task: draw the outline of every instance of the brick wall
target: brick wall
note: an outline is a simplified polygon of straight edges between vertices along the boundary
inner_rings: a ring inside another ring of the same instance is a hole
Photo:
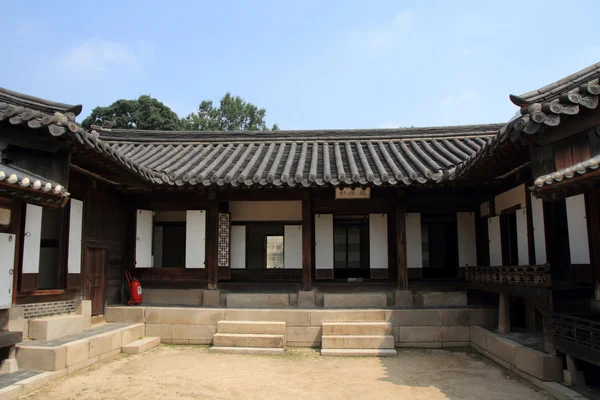
[[[65,301],[51,302],[31,304],[26,304],[21,306],[24,310],[24,319],[30,319],[56,315],[63,314],[67,314],[75,312],[76,303],[74,299],[69,301]]]

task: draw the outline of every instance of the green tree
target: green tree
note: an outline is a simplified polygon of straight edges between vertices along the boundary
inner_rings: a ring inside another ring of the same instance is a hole
[[[82,121],[82,125],[89,130],[92,125],[99,125],[105,127],[125,129],[135,128],[149,130],[177,130],[181,127],[179,118],[175,112],[158,100],[147,95],[142,95],[136,100],[119,100],[106,107],[97,107],[93,109],[90,115]]]
[[[268,128],[265,122],[266,109],[259,108],[253,104],[245,101],[239,96],[232,96],[228,91],[220,101],[219,107],[215,107],[212,101],[202,101],[198,108],[198,112],[192,113],[186,117],[181,119],[181,127],[183,130],[196,131],[202,131],[206,130],[215,131],[231,131],[248,130],[253,131],[264,130],[279,130],[278,124],[274,124],[271,129]]]

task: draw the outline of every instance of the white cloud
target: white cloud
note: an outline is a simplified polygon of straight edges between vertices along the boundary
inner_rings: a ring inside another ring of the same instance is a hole
[[[471,102],[477,99],[478,95],[474,92],[466,91],[457,96],[449,96],[445,98],[441,101],[441,105],[444,106],[463,104]]]
[[[387,49],[405,40],[414,25],[415,17],[413,14],[407,11],[400,11],[392,21],[384,26],[379,26],[366,29],[355,29],[351,31],[349,42],[350,46],[355,47],[367,47],[373,49]]]
[[[68,72],[83,73],[94,73],[103,71],[112,66],[123,67],[135,70],[139,69],[140,63],[139,56],[130,48],[122,44],[104,40],[96,39],[93,39],[76,44],[66,51],[57,61],[58,66]]]

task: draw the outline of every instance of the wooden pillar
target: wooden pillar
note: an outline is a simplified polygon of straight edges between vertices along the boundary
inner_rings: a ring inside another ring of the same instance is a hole
[[[218,210],[218,202],[214,199],[210,204],[207,211],[207,268],[208,290],[214,290],[218,289]]]
[[[408,275],[407,264],[406,241],[406,204],[400,201],[396,201],[396,258],[397,276],[398,290],[408,290]]]
[[[595,300],[600,303],[600,189],[597,189],[588,193],[587,200],[589,212],[588,225],[589,223],[589,237],[591,261],[594,274],[595,286]]]
[[[501,292],[499,295],[499,307],[498,330],[499,333],[510,333],[511,331],[510,310],[509,295]]]
[[[312,290],[312,270],[313,248],[313,220],[311,204],[310,192],[304,191],[302,197],[302,291],[308,291]]]

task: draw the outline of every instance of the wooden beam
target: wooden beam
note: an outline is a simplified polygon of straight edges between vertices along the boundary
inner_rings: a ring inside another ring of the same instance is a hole
[[[590,236],[589,234],[590,252],[595,284],[595,299],[600,302],[600,189],[597,189],[588,193],[587,198],[589,216],[588,220]]]
[[[313,253],[313,246],[314,242],[313,237],[313,221],[310,192],[307,191],[302,194],[302,290],[307,291],[312,290],[312,275]]]
[[[207,212],[207,233],[206,237],[207,243],[207,267],[208,289],[218,289],[218,215],[219,211],[218,202],[215,200],[210,203]]]
[[[408,271],[407,264],[406,241],[406,207],[405,203],[398,200],[396,204],[396,258],[397,274],[398,290],[408,290]]]

